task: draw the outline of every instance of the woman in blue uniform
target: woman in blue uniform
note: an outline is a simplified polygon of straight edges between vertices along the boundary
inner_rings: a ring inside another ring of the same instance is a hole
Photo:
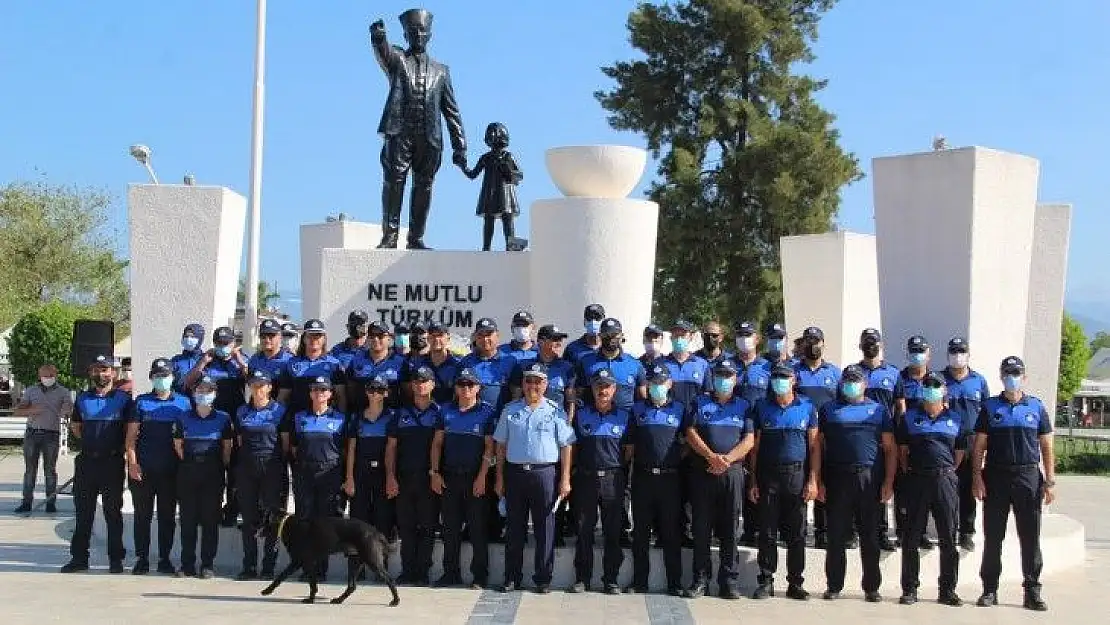
[[[394,526],[393,502],[386,497],[384,454],[388,429],[394,418],[394,411],[387,407],[388,392],[391,381],[380,374],[365,381],[365,408],[358,412],[351,414],[348,420],[347,433],[344,492],[351,498],[350,516],[371,524],[388,537],[392,535]]]
[[[197,530],[199,525],[201,536],[201,566],[199,577],[206,579],[213,577],[213,564],[218,546],[218,535],[224,484],[224,471],[230,463],[233,444],[233,432],[231,418],[227,413],[214,408],[217,392],[217,382],[205,374],[196,382],[193,397],[195,406],[177,422],[174,429],[174,445],[176,453],[181,462],[178,472],[178,490],[180,501],[181,549],[181,568],[177,576],[197,576],[196,561]]]
[[[938,372],[929,372],[921,379],[921,401],[918,405],[909,407],[897,425],[901,464],[904,470],[904,503],[906,510],[904,538],[902,542],[901,605],[912,605],[918,600],[919,572],[919,551],[929,514],[933,516],[937,528],[940,553],[940,569],[938,603],[957,607],[963,603],[955,591],[958,575],[959,559],[956,543],[958,519],[958,482],[955,470],[961,461],[966,447],[966,437],[959,414],[945,406],[945,379]]]
[[[341,516],[337,505],[344,474],[343,457],[346,417],[341,411],[330,406],[334,388],[329,378],[321,376],[312,380],[308,386],[310,401],[308,409],[297,412],[292,418],[291,431],[291,450],[294,461],[293,479],[296,515],[305,518],[332,516]],[[316,577],[321,581],[326,578],[327,562],[325,558]]]
[[[296,355],[288,361],[280,379],[278,401],[286,406],[290,415],[309,409],[311,403],[309,388],[315,379],[322,377],[329,381],[332,388],[333,405],[337,406],[341,411],[346,409],[344,386],[346,382],[346,374],[342,363],[336,358],[328,354],[326,329],[322,321],[313,318],[305,322]]]
[[[261,520],[260,511],[283,509],[285,502],[282,498],[285,484],[288,436],[279,433],[285,416],[285,407],[272,399],[272,378],[266,369],[253,370],[248,378],[250,397],[247,403],[238,409],[234,422],[240,449],[237,468],[239,505],[242,516],[243,567],[238,579],[247,580],[257,577],[258,549],[256,536]],[[265,579],[272,579],[278,551],[275,537],[269,536],[264,546],[261,575]]]

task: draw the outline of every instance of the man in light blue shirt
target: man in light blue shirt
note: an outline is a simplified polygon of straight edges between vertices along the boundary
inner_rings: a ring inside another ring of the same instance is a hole
[[[504,593],[519,590],[522,583],[523,554],[529,514],[533,524],[536,543],[533,581],[537,593],[549,593],[554,561],[554,510],[557,500],[565,499],[570,493],[571,446],[576,440],[563,408],[545,397],[547,382],[547,367],[539,361],[531,364],[522,372],[523,398],[509,403],[502,412],[493,436],[497,444],[498,467],[495,488],[498,495],[505,497],[507,514]],[[559,475],[556,489],[557,462]]]

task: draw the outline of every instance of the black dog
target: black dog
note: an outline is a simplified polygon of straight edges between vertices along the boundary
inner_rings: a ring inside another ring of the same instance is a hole
[[[347,589],[341,594],[330,601],[334,604],[340,604],[355,591],[357,579],[365,566],[387,584],[392,594],[391,607],[399,604],[400,600],[394,579],[389,575],[386,564],[390,546],[385,536],[375,528],[360,520],[337,517],[326,517],[303,519],[278,511],[265,511],[259,532],[260,536],[270,535],[283,543],[290,557],[290,563],[260,594],[269,596],[276,587],[298,569],[304,569],[311,591],[302,603],[313,603],[317,593],[317,571],[330,554],[342,553],[347,556],[348,564]]]

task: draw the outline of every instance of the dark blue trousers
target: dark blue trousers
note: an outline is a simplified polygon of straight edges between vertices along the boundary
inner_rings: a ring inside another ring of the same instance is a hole
[[[986,494],[984,501],[983,520],[984,547],[980,573],[984,592],[997,592],[1001,570],[1001,550],[1009,514],[1012,508],[1019,541],[1023,576],[1023,586],[1026,591],[1039,591],[1041,587],[1039,580],[1043,564],[1040,542],[1041,517],[1044,491],[1042,473],[1037,465],[1024,465],[1019,467],[1007,468],[986,467],[983,472]]]
[[[744,495],[744,474],[739,464],[735,464],[722,475],[713,475],[698,467],[693,468],[690,477],[690,490],[692,502],[694,543],[693,556],[693,583],[710,581],[712,574],[710,540],[715,533],[719,539],[719,555],[718,584],[722,587],[736,588],[738,584],[737,560],[738,556],[737,526]]]
[[[531,517],[536,541],[533,582],[537,584],[550,584],[554,563],[554,517],[552,510],[556,496],[556,468],[554,464],[542,465],[527,465],[505,464],[505,490],[507,513],[507,522],[505,560],[505,582],[515,582],[519,587],[523,577],[523,557],[529,517]]]
[[[901,583],[903,593],[916,592],[919,585],[919,547],[926,528],[929,515],[933,516],[937,530],[940,555],[940,574],[938,582],[940,592],[954,591],[958,580],[959,557],[956,545],[956,537],[958,522],[958,481],[953,468],[932,471],[907,473],[904,478],[904,503],[906,509],[905,526],[902,547],[902,560]]]
[[[243,547],[243,569],[254,570],[258,563],[258,547],[256,535],[260,526],[263,511],[283,509],[281,496],[286,480],[286,464],[281,458],[258,459],[246,453],[241,452],[237,469],[237,495],[239,499],[239,509],[243,519],[241,530]],[[273,571],[278,553],[277,540],[276,536],[268,536],[265,542],[262,567],[264,571]]]
[[[600,513],[603,536],[603,561],[602,584],[616,584],[620,567],[623,562],[623,550],[621,546],[623,499],[626,481],[624,469],[618,468],[601,471],[591,471],[583,468],[576,471],[572,493],[577,513],[577,537],[575,557],[576,580],[588,585],[593,577],[595,527]]]

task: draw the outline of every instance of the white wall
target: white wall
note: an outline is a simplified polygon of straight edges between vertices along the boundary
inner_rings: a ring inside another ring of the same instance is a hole
[[[154,358],[173,355],[180,351],[180,338],[183,327],[192,322],[202,323],[206,329],[205,345],[210,344],[211,330],[220,325],[228,325],[233,317],[243,250],[246,204],[244,197],[224,187],[140,184],[130,186],[128,192],[132,342],[131,351],[136,371],[143,371]]]
[[[967,337],[972,351],[972,366],[995,380],[998,363],[1007,355],[1021,353],[1024,346],[1033,222],[1039,166],[1034,158],[977,147],[973,147],[873,159],[873,171],[879,283],[883,332],[888,344],[887,357],[897,364],[904,364],[904,342],[911,334],[923,334],[936,348],[934,362],[941,362],[947,339],[958,334]]]
[[[1060,351],[1060,345],[1072,209],[1069,204],[1042,204],[1037,206],[1034,215],[1034,230],[1024,351],[1029,391],[1043,400],[1052,415],[1055,411]]]
[[[350,249],[371,249],[376,247],[382,236],[381,224],[358,222],[345,220],[340,221],[300,225],[301,288],[302,292],[302,314],[304,319],[295,321],[300,325],[304,320],[321,317],[319,281],[321,275],[321,251],[327,248]],[[400,237],[403,246],[404,230]]]
[[[653,202],[635,199],[568,197],[539,200],[532,204],[530,216],[531,232],[530,246],[532,256],[530,276],[531,299],[538,322],[558,324],[573,337],[581,327],[583,307],[591,303],[601,303],[609,316],[619,319],[629,340],[625,346],[631,354],[643,352],[639,338],[643,328],[650,322],[652,301],[658,217],[658,206]]]

